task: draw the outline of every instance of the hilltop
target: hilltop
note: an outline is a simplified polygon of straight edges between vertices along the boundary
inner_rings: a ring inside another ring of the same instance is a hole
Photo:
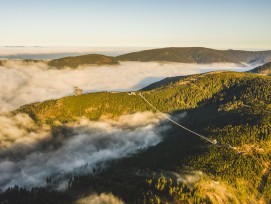
[[[271,60],[271,51],[259,51],[251,52],[253,51],[230,50],[217,50],[208,48],[198,47],[172,47],[170,48],[163,48],[147,50],[136,52],[134,52],[118,56],[116,59],[120,61],[140,61],[144,62],[157,61],[176,62],[185,63],[195,63],[199,64],[220,63],[235,63],[239,64],[246,63],[250,64],[257,63],[265,63]]]
[[[269,62],[261,66],[259,66],[249,71],[249,72],[254,73],[267,75],[271,75],[271,62]]]
[[[48,65],[55,68],[61,68],[65,67],[76,68],[79,66],[88,65],[116,65],[119,63],[113,57],[109,57],[104,55],[94,54],[87,54],[89,55],[84,55],[72,57],[68,57],[57,59],[52,60],[48,62]]]

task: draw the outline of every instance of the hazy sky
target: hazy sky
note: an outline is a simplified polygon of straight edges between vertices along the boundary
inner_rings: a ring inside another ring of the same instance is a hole
[[[271,49],[271,0],[43,0],[0,0],[0,5],[1,9],[0,16],[0,46],[8,45],[13,46],[21,45],[26,46],[67,46],[120,47],[155,47],[178,46],[202,46],[215,48],[256,49]]]

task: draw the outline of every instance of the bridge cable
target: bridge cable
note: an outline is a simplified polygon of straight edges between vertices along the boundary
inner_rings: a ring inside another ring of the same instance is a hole
[[[193,134],[210,143],[214,145],[218,144],[216,140],[212,140],[200,134],[195,132],[180,124],[170,118],[165,114],[163,113],[159,110],[153,105],[140,93],[139,92],[139,96],[148,104],[161,115],[165,118],[173,123],[178,126]]]

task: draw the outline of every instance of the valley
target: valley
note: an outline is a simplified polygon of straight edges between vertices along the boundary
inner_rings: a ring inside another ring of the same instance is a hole
[[[267,76],[244,73],[222,71],[192,75],[183,77],[168,79],[133,94],[123,92],[115,93],[105,92],[84,94],[79,96],[71,96],[23,106],[12,114],[27,114],[39,125],[46,124],[53,127],[60,127],[84,117],[90,120],[115,120],[122,115],[154,110],[143,100],[138,96],[139,92],[158,109],[169,114],[171,118],[189,128],[211,139],[215,139],[218,145],[211,144],[175,125],[165,121],[161,123],[171,127],[162,132],[163,141],[156,145],[147,149],[143,149],[136,154],[109,162],[107,168],[94,168],[90,174],[69,176],[69,188],[60,194],[51,195],[47,188],[37,189],[37,195],[43,192],[48,195],[47,203],[51,200],[64,199],[66,203],[84,194],[110,192],[125,202],[164,202],[179,202],[186,201],[192,203],[218,203],[225,202],[240,203],[260,200],[268,202],[269,196],[269,174],[266,165],[271,160],[270,143],[271,139],[270,116],[269,110],[271,102],[271,79]],[[9,199],[21,192],[19,188],[13,188],[0,195]],[[21,196],[32,196],[31,192],[25,191]],[[228,144],[234,149],[227,148]],[[191,177],[191,181],[185,177]],[[243,153],[238,155],[238,151]],[[196,179],[193,183],[192,178]],[[184,112],[185,116],[181,116]]]

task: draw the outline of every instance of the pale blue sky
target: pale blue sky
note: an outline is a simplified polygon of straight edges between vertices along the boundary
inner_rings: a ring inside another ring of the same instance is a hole
[[[230,48],[237,49],[271,49],[271,0],[4,0],[0,0],[0,46],[10,45],[13,46],[21,45],[26,46],[61,46],[116,47],[157,47],[180,46],[201,46],[215,48],[226,49]]]

